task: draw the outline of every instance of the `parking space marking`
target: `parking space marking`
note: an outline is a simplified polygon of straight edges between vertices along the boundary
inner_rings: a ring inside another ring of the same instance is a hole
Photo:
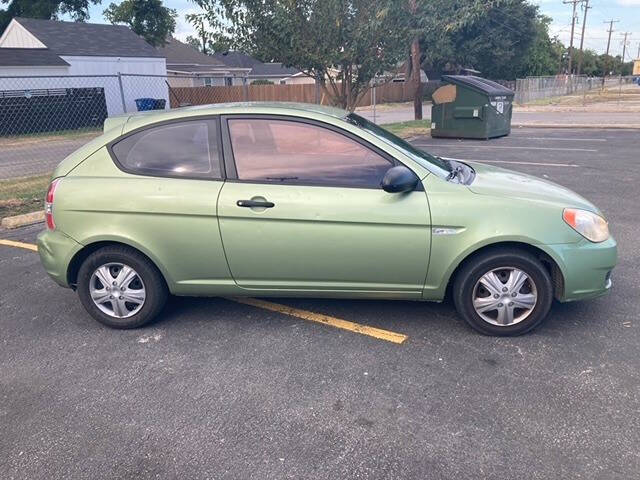
[[[514,161],[486,160],[469,160],[472,161],[485,162],[489,163],[508,164],[531,165],[541,166],[562,167],[571,167],[575,168],[580,167],[580,165],[572,164],[547,163],[539,162]]]
[[[489,163],[510,164],[529,165],[540,166],[563,167],[570,167],[577,168],[581,165],[573,164],[551,163],[536,162],[518,161],[511,161],[489,160],[469,159],[465,159],[449,157],[440,157],[448,160],[462,161],[463,162],[468,161],[482,163]]]
[[[423,144],[413,143],[414,146],[421,147],[451,147],[456,148],[460,147],[473,148],[500,149],[512,149],[535,150],[565,151],[586,152],[599,152],[595,149],[569,148],[540,147],[513,146],[497,145],[488,145],[466,144],[461,143],[451,144]]]
[[[597,138],[571,138],[549,137],[525,137],[517,135],[515,137],[523,139],[533,140],[554,141],[556,140],[561,141],[576,141],[581,142],[579,141],[600,142],[607,142],[607,139]]]
[[[0,239],[0,245],[3,245],[13,247],[26,249],[28,250],[37,251],[37,245],[4,239]]]
[[[329,316],[291,307],[284,305],[251,298],[229,297],[225,297],[226,299],[237,303],[244,304],[267,310],[276,312],[306,320],[327,325],[398,344],[402,344],[408,337],[407,335],[364,325]],[[25,249],[37,252],[37,245],[33,244],[4,239],[0,239],[0,245]]]
[[[224,297],[228,300],[272,311],[310,321],[320,323],[341,329],[350,331],[398,344],[401,344],[408,339],[407,335],[364,325],[325,315],[266,301],[253,298],[235,297]]]

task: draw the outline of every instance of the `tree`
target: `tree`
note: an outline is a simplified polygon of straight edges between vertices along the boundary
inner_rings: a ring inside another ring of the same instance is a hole
[[[199,51],[204,53],[203,46],[203,42],[198,38],[190,35],[186,37],[186,43],[191,46],[195,49]]]
[[[175,30],[177,13],[175,10],[164,7],[161,0],[124,0],[119,5],[112,2],[104,12],[105,18],[114,24],[126,24],[137,34],[141,36],[150,44],[154,46],[162,46],[166,44],[168,38]]]
[[[89,18],[89,14],[88,10],[90,3],[97,4],[102,0],[0,0],[0,4],[8,5],[7,10],[0,10],[0,32],[3,32],[13,17],[23,17],[45,19],[56,19],[61,15],[68,14],[76,21],[84,21]]]
[[[206,13],[200,13],[196,14],[192,13],[185,16],[186,20],[193,25],[197,34],[197,38],[190,35],[187,39],[188,42],[198,43],[198,49],[204,53],[211,53],[221,51],[227,51],[233,48],[234,44],[232,38],[225,34],[224,28],[217,16]]]
[[[219,26],[226,36],[233,39],[236,46],[264,61],[277,60],[290,67],[295,67],[314,78],[336,105],[352,111],[370,87],[370,82],[376,75],[395,71],[405,55],[407,6],[399,6],[396,0],[193,0],[204,10],[208,20]]]
[[[406,18],[410,39],[410,56],[407,62],[407,72],[406,79],[410,77],[413,84],[414,98],[414,119],[422,119],[422,86],[420,78],[420,68],[424,65],[432,65],[438,60],[450,59],[457,55],[453,41],[455,34],[465,27],[479,18],[486,15],[487,10],[504,0],[462,0],[454,2],[447,0],[436,0],[426,1],[408,0],[408,6],[409,14]]]
[[[528,49],[516,63],[513,69],[514,77],[539,76],[554,75],[563,71],[563,55],[566,50],[564,46],[557,37],[550,38],[549,33],[549,26],[552,20],[550,17],[538,14],[535,21],[535,32],[531,43]],[[583,71],[586,71],[587,65],[586,55],[583,66]]]

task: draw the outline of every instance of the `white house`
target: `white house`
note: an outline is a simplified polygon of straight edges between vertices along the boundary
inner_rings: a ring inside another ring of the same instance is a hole
[[[145,97],[164,99],[168,107],[169,100],[167,84],[164,77],[167,73],[165,58],[162,53],[125,26],[71,22],[24,18],[14,18],[0,37],[0,94],[8,92],[17,95],[21,92],[53,91],[57,89],[94,87],[103,88],[109,115],[136,110],[135,99]],[[126,76],[118,77],[119,74],[136,74],[144,77]]]

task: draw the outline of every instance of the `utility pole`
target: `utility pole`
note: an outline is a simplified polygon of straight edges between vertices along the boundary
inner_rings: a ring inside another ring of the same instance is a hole
[[[583,17],[582,28],[580,46],[580,54],[577,71],[577,76],[580,76],[582,66],[584,53],[583,54],[583,49],[585,34],[585,29],[588,10],[593,7],[589,7],[589,0],[585,0],[585,2],[582,7],[584,10],[584,15]]]
[[[624,32],[622,35],[624,36],[623,45],[623,49],[621,67],[619,81],[619,93],[618,102],[619,104],[621,99],[622,83],[622,72],[624,65],[626,50],[627,43],[627,39],[628,35],[631,35],[631,32]]]
[[[613,28],[613,24],[619,22],[619,20],[613,20],[613,19],[608,22],[605,21],[604,23],[609,23],[610,27],[608,31],[608,38],[607,47],[606,51],[605,56],[609,56],[610,45],[612,32],[614,31]],[[602,87],[603,89],[605,84],[606,70],[606,63],[604,66],[602,82]]]
[[[411,83],[413,88],[414,112],[414,120],[421,120],[423,117],[422,106],[423,98],[421,78],[421,57],[420,40],[417,31],[411,41],[410,50],[410,57],[409,61],[411,66]],[[417,0],[409,0],[409,9],[415,19],[418,9]]]
[[[577,3],[581,3],[582,0],[563,0],[563,4],[572,4],[573,8],[572,13],[572,19],[570,39],[568,71],[569,75],[573,74],[572,73],[573,49],[574,32],[575,28],[576,14]]]
[[[623,32],[625,33],[620,34],[624,36],[623,45],[622,64],[624,64],[626,51],[627,42],[627,38],[630,34],[631,36],[631,32]]]

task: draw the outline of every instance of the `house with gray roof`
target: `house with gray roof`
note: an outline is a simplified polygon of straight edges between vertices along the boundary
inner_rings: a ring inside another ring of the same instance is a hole
[[[314,83],[313,79],[305,75],[297,69],[285,66],[281,63],[275,62],[262,62],[244,53],[235,51],[230,51],[226,52],[218,52],[210,56],[222,64],[229,67],[244,68],[250,69],[247,76],[248,82],[252,83],[258,80],[266,80],[276,84],[305,83]]]
[[[189,45],[181,42],[174,38],[169,38],[165,46],[156,48],[166,58],[166,66],[169,84],[173,87],[223,86],[240,85],[245,83],[251,68],[243,66],[227,65],[212,56],[206,55]]]
[[[26,95],[41,95],[62,94],[66,89],[97,88],[103,90],[109,115],[136,110],[135,99],[143,97],[165,99],[168,105],[168,89],[164,77],[167,73],[165,56],[126,26],[59,21],[18,17],[12,20],[0,37],[0,92],[8,92],[12,95],[18,95],[22,91]],[[131,74],[147,76],[143,78],[127,77],[118,78],[118,74]]]

